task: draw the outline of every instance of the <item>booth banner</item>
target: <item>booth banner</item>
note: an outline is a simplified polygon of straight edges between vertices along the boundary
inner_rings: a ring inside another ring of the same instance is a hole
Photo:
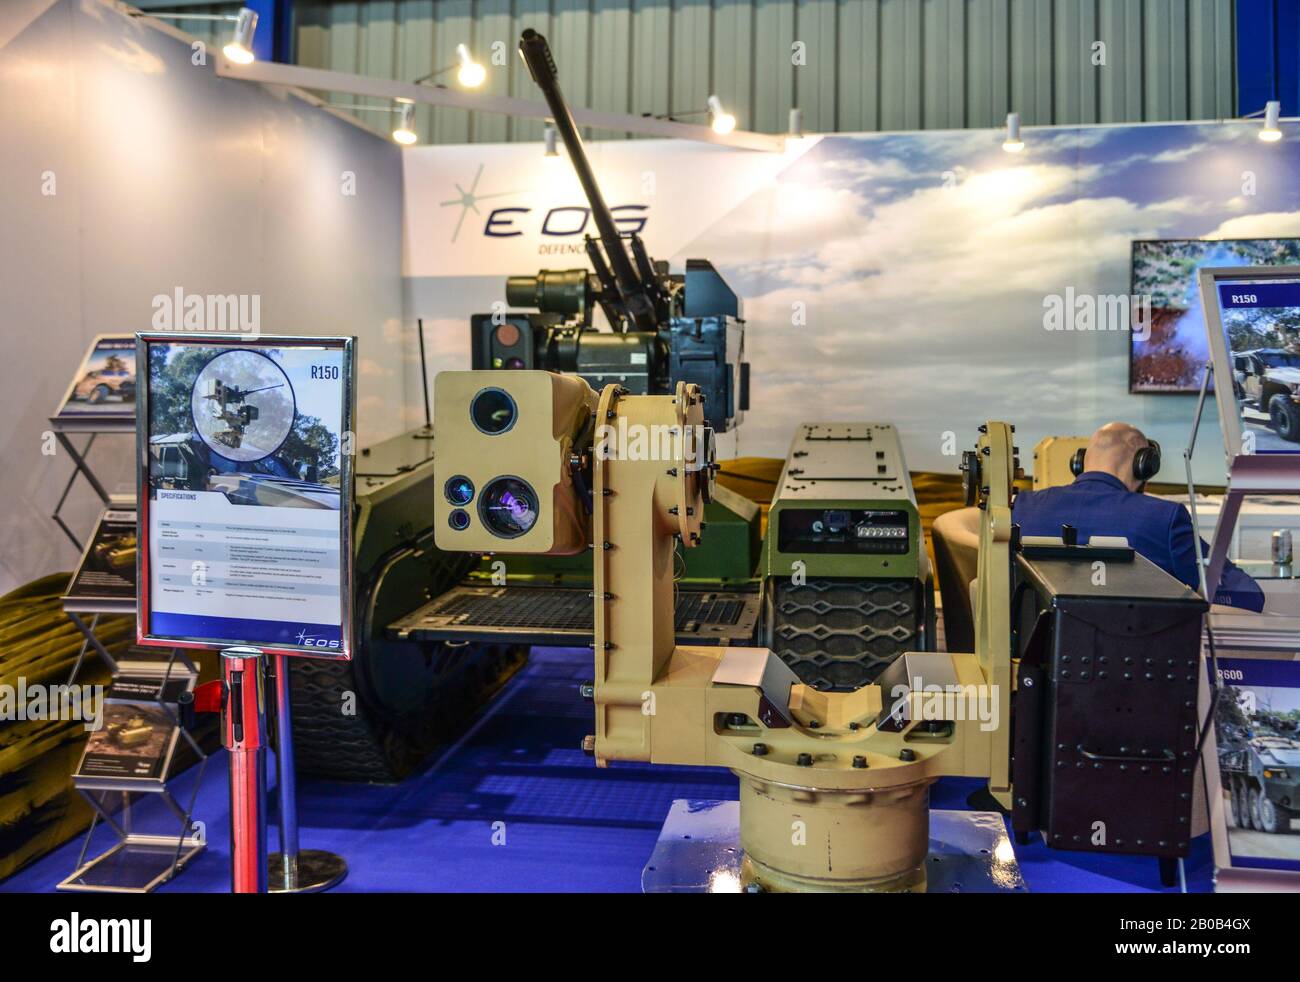
[[[583,190],[563,152],[548,158],[540,144],[424,146],[404,153],[405,239],[404,272],[407,277],[510,275],[535,272],[539,268],[565,269],[588,265],[583,236],[597,234]],[[713,145],[669,141],[604,141],[585,144],[603,194],[621,232],[640,234],[654,258],[665,259],[681,250],[698,234],[726,216],[816,143],[815,139],[791,141],[786,153],[720,152]]]
[[[328,657],[350,656],[351,375],[350,339],[262,338],[258,340],[142,335],[139,362],[148,379],[141,429],[140,521],[141,573],[140,633],[143,641],[182,641],[215,647],[243,644]]]
[[[651,140],[588,142],[594,170],[624,229],[640,231],[653,255],[681,272],[687,258],[709,259],[743,300],[753,399],[744,424],[718,452],[785,456],[792,425],[801,420],[879,420],[897,423],[911,469],[954,472],[979,420],[1014,421],[1023,451],[1047,435],[1085,434],[1111,419],[1131,421],[1172,449],[1187,445],[1195,397],[1129,393],[1133,332],[1150,326],[1131,316],[1133,243],[1139,240],[1300,236],[1300,143],[1259,141],[1257,122],[1026,129],[1023,153],[1004,152],[1001,131],[973,130],[830,136],[792,141],[784,155]],[[541,143],[423,148],[405,154],[407,316],[425,318],[436,370],[468,367],[469,316],[503,301],[505,276],[584,266],[585,202],[565,158],[545,158]],[[1217,435],[1206,431],[1194,464],[1198,480],[1223,480]],[[1162,339],[1168,350],[1194,363],[1207,358],[1204,330]],[[1184,480],[1179,454],[1170,453],[1160,480]]]

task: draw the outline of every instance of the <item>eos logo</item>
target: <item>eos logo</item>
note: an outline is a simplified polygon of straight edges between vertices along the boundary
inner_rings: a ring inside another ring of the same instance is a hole
[[[538,230],[541,235],[555,237],[568,237],[585,235],[591,222],[591,211],[588,206],[575,205],[554,207],[545,212]],[[524,235],[525,231],[519,227],[535,209],[517,206],[496,208],[489,214],[484,227],[484,235],[491,237],[515,237]],[[609,208],[616,224],[621,232],[638,234],[643,230],[648,220],[648,205],[628,204]]]
[[[316,638],[308,635],[303,629],[296,638],[297,643],[301,646],[306,647],[337,649],[341,648],[341,643],[338,639],[332,640],[321,638]]]

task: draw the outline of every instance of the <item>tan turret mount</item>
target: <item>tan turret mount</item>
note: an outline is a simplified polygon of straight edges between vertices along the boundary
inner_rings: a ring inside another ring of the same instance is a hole
[[[740,777],[740,831],[746,883],[758,890],[924,891],[929,787],[938,776],[987,776],[992,794],[1009,805],[1010,583],[1011,489],[1015,466],[1010,427],[1000,422],[983,426],[970,477],[983,509],[974,654],[904,653],[876,683],[847,693],[817,691],[803,684],[779,658],[764,648],[676,646],[674,632],[674,568],[677,545],[697,546],[713,481],[712,448],[697,387],[679,382],[674,396],[632,395],[612,384],[597,396],[582,379],[539,372],[441,372],[436,383],[435,442],[439,482],[468,479],[479,494],[476,507],[437,502],[437,542],[443,550],[490,552],[574,552],[566,544],[580,541],[594,550],[595,756],[599,766],[618,760],[729,767]],[[537,492],[530,528],[508,540],[493,531],[503,475]],[[506,393],[516,418],[498,432],[486,432],[473,411],[483,393]],[[590,479],[590,519],[579,504]]]

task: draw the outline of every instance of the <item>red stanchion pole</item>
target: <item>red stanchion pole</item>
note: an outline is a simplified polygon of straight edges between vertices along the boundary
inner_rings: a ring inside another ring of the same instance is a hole
[[[266,822],[266,739],[265,658],[260,650],[250,647],[232,647],[221,652],[223,686],[222,741],[229,753],[229,785],[230,789],[232,888],[233,893],[266,893],[268,889]]]

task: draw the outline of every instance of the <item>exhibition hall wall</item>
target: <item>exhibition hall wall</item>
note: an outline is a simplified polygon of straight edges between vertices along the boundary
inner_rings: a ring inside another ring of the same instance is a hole
[[[77,551],[49,518],[73,465],[44,433],[93,336],[152,329],[174,313],[173,326],[186,329],[174,297],[239,296],[248,326],[265,333],[358,335],[358,436],[363,444],[404,429],[403,407],[419,404],[418,356],[413,333],[401,323],[401,153],[391,142],[293,95],[215,77],[211,61],[195,66],[190,43],[129,18],[97,0],[5,0],[0,5],[0,181],[0,305],[7,323],[0,378],[7,413],[0,435],[0,591],[76,564]],[[133,439],[125,436],[100,436],[90,460],[110,491],[134,490]],[[64,512],[77,534],[87,533],[101,506],[88,485],[77,485]]]
[[[1085,320],[1086,301],[1130,293],[1130,252],[1133,239],[1300,236],[1300,149],[1289,126],[1281,143],[1262,144],[1257,122],[1026,129],[1023,153],[1006,153],[1001,130],[972,130],[832,136],[791,141],[784,155],[657,141],[588,145],[609,202],[629,224],[635,218],[653,255],[682,270],[686,258],[710,258],[745,302],[754,405],[737,434],[720,442],[720,453],[784,456],[797,420],[890,420],[900,427],[911,469],[953,472],[978,423],[992,417],[1016,423],[1023,456],[1044,435],[1086,434],[1105,421],[1122,418],[1141,426],[1167,449],[1160,481],[1183,481],[1181,451],[1187,444],[1195,408],[1193,395],[1129,395],[1129,324],[1098,316]],[[581,198],[564,160],[546,159],[538,145],[440,146],[407,150],[405,164],[407,315],[427,318],[438,368],[466,367],[469,355],[468,315],[502,299],[505,275],[581,265]],[[1197,442],[1197,480],[1222,483],[1224,453],[1212,404]]]

